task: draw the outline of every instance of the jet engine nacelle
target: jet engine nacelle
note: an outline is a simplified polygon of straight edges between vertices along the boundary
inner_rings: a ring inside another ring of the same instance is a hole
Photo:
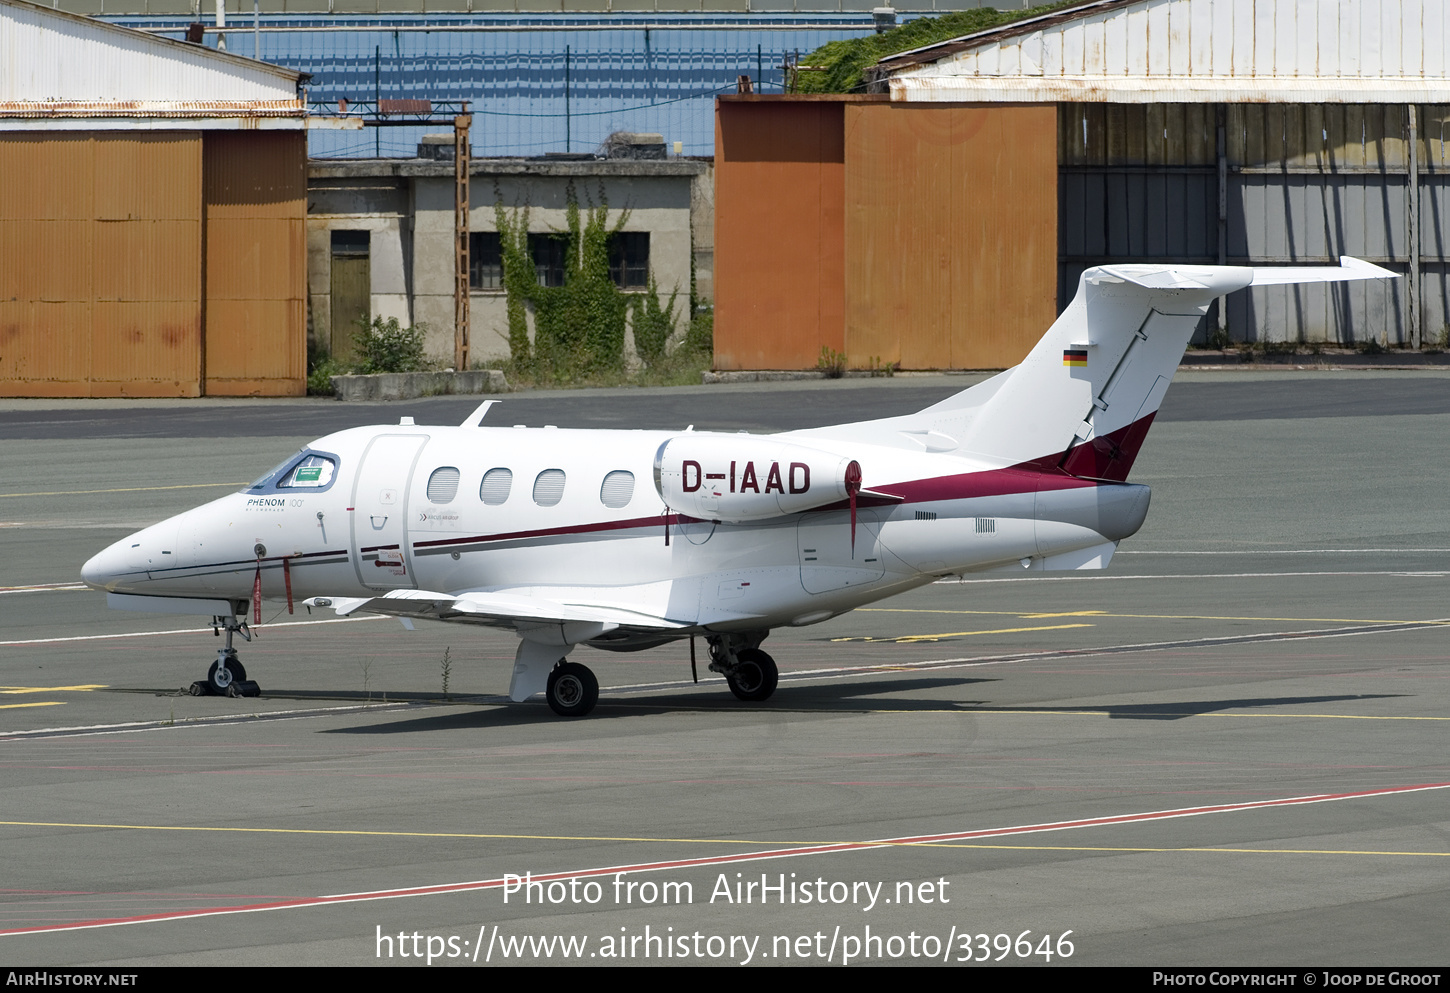
[[[860,466],[848,457],[750,435],[718,436],[689,434],[670,439],[657,450],[654,466],[655,485],[664,503],[673,510],[699,519],[729,522],[761,520],[805,511],[848,500],[852,488],[860,489]]]

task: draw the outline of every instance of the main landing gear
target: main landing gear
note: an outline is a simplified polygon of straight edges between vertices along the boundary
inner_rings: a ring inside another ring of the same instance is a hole
[[[546,690],[546,699],[551,709],[560,716],[569,717],[585,716],[593,710],[598,700],[599,689],[596,677],[586,666],[561,659],[549,675]]]
[[[231,615],[213,617],[213,633],[218,635],[225,629],[225,644],[218,652],[216,661],[212,663],[206,679],[193,682],[188,690],[192,696],[215,695],[233,697],[255,697],[260,695],[260,686],[254,681],[248,680],[246,672],[232,643],[234,633],[240,634],[244,641],[251,642],[251,633],[245,621]]]
[[[745,634],[726,634],[711,636],[708,640],[711,657],[710,670],[724,675],[731,691],[739,700],[755,702],[767,700],[776,690],[778,682],[778,669],[772,657],[757,647],[769,632],[752,632]]]

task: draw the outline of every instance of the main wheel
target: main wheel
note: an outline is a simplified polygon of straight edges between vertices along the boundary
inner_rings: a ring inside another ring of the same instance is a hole
[[[598,686],[597,679],[588,667],[574,663],[562,662],[550,672],[547,684],[546,697],[550,708],[558,715],[568,717],[585,716],[594,709],[598,698]]]
[[[228,658],[224,666],[219,661],[212,664],[208,672],[207,681],[210,689],[217,695],[227,695],[229,689],[234,682],[247,680],[246,671],[237,658]]]
[[[770,655],[757,649],[746,649],[737,653],[737,665],[726,678],[731,691],[742,701],[764,701],[772,695],[778,685],[778,668]]]

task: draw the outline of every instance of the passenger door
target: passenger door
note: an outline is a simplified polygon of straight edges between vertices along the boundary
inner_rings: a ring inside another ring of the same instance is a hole
[[[366,449],[354,483],[351,520],[351,553],[359,581],[363,586],[376,589],[417,588],[408,538],[408,502],[409,485],[420,451],[428,439],[427,435],[390,435],[375,436]]]

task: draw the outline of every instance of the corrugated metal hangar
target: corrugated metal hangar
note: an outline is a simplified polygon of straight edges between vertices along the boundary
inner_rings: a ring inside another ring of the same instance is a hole
[[[1044,102],[1058,105],[1058,295],[1065,306],[1083,269],[1105,261],[1174,261],[1263,265],[1332,262],[1341,254],[1355,255],[1407,274],[1407,278],[1323,289],[1258,287],[1227,300],[1227,335],[1238,341],[1441,347],[1450,344],[1450,301],[1444,219],[1450,204],[1445,143],[1450,107],[1450,14],[1441,0],[1104,0],[894,57],[875,67],[876,88],[889,89],[892,101],[920,107],[937,101]],[[1220,323],[1215,312],[1198,340],[1213,336]]]
[[[844,353],[853,368],[899,363],[906,368],[983,368],[1017,363],[1056,316],[1055,273],[1056,202],[1051,193],[1055,178],[1056,115],[1052,106],[908,105],[873,96],[818,97],[721,97],[717,110],[715,294],[715,365],[721,369],[812,368],[826,351]]]
[[[0,298],[0,396],[93,396],[299,395],[305,392],[306,115],[297,72],[14,0],[0,0]]]

